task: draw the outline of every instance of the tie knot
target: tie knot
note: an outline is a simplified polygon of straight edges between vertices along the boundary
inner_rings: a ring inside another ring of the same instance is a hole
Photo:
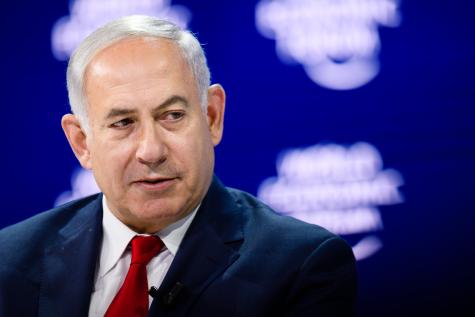
[[[147,265],[150,260],[160,251],[163,246],[163,242],[156,236],[135,236],[131,241],[132,253],[132,257],[131,264],[140,264]]]

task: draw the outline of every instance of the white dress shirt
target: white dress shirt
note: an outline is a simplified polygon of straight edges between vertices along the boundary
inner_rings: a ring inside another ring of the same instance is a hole
[[[105,195],[103,195],[103,218],[102,222],[103,230],[103,236],[95,279],[89,310],[89,317],[103,317],[113,299],[119,290],[124,281],[129,268],[131,257],[131,252],[129,243],[134,236],[138,234],[121,222],[109,209]],[[161,284],[177,252],[181,242],[199,207],[199,204],[194,211],[179,221],[167,227],[156,234],[163,242],[165,246],[158,255],[153,258],[147,265],[147,275],[149,287],[154,286],[158,288]],[[149,303],[151,304],[153,298],[149,297]]]

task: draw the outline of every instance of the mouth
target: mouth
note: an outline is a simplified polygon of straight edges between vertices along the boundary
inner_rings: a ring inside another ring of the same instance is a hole
[[[178,179],[179,178],[173,177],[171,178],[146,178],[133,182],[133,184],[144,190],[151,191],[165,190],[167,189],[175,183]]]

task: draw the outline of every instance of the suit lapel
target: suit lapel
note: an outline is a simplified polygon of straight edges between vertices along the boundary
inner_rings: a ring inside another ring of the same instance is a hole
[[[99,251],[100,241],[102,234],[102,195],[98,195],[96,199],[74,213],[75,214],[59,233],[60,237],[56,243],[45,250],[43,263],[39,301],[39,316],[87,316],[93,286],[97,255]]]
[[[200,208],[183,240],[172,264],[151,306],[149,316],[184,316],[208,285],[225,271],[239,256],[237,249],[243,240],[241,215],[234,200],[216,177],[212,183],[208,192],[202,203]],[[173,294],[177,289],[177,283],[183,285],[177,294]]]

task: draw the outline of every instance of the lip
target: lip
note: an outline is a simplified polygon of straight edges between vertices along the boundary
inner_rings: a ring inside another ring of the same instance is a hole
[[[162,191],[166,190],[175,184],[177,180],[177,178],[146,178],[148,179],[143,179],[133,182],[133,186],[134,185],[138,187],[142,190],[149,191]]]

